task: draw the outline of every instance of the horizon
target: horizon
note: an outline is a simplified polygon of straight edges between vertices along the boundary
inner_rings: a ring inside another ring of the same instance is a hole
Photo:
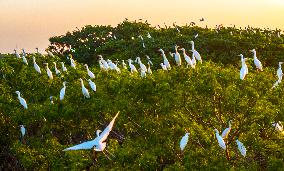
[[[21,1],[12,0],[8,1],[0,1],[0,5],[2,8],[0,12],[0,53],[13,53],[13,49],[19,49],[24,48],[28,52],[34,52],[37,46],[42,53],[48,47],[49,43],[48,39],[53,36],[63,35],[69,31],[74,31],[76,27],[81,28],[87,25],[110,25],[115,26],[127,18],[131,21],[140,19],[147,20],[152,26],[165,24],[170,25],[175,21],[179,25],[184,25],[192,21],[197,23],[197,25],[203,27],[207,25],[210,27],[221,24],[225,26],[236,25],[236,27],[243,27],[248,26],[260,28],[280,29],[284,31],[284,22],[281,22],[284,17],[284,1],[280,0],[252,0],[248,2],[244,0],[234,1],[219,0],[212,2],[208,0],[195,1],[191,0],[179,0],[174,3],[170,1],[155,0],[154,2],[149,0],[139,1],[121,0],[123,1],[106,0],[101,2],[97,2],[90,0],[85,0],[81,2],[64,0],[58,2],[55,0],[43,1],[31,0]],[[205,17],[205,22],[198,22],[201,17]]]

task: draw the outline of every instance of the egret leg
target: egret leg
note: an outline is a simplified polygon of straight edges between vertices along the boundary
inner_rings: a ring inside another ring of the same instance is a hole
[[[110,152],[105,149],[108,154],[109,154],[114,158],[116,157]]]
[[[103,151],[102,151],[106,157],[110,160],[112,159]]]

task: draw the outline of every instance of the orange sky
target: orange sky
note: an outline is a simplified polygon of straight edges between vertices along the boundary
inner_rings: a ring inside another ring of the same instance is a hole
[[[238,26],[245,26],[249,25],[262,28],[267,27],[284,29],[284,0],[194,0],[106,0],[101,1],[95,0],[32,0],[0,0],[0,53],[12,52],[13,48],[25,48],[29,52],[33,52],[35,47],[39,47],[42,52],[48,45],[48,38],[55,35],[60,35],[73,30],[77,27],[81,27],[85,25],[93,25],[98,24],[109,25],[107,24],[115,25],[120,22],[125,18],[132,20],[141,18],[146,19],[153,25],[165,23],[170,24],[175,21],[180,24],[193,21],[197,22],[200,17],[206,18],[206,24],[213,26],[217,24],[225,24],[223,25],[235,24]]]

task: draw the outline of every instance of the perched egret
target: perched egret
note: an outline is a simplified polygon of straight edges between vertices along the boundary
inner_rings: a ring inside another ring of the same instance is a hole
[[[90,77],[90,78],[94,79],[95,77],[95,76],[91,70],[90,71],[87,64],[83,65],[86,67],[87,72]]]
[[[192,52],[192,61],[191,59],[193,68],[195,68],[196,64],[196,59],[193,52],[191,51],[193,50],[188,50]]]
[[[172,69],[171,68],[170,64],[163,50],[161,49],[160,49],[157,51],[161,52],[163,59],[164,60],[163,65],[165,65],[167,69],[168,70]]]
[[[194,37],[195,39],[199,36],[197,32],[196,36],[195,34]]]
[[[37,72],[41,74],[41,70],[37,63],[36,64],[35,57],[33,55],[33,61],[34,67]]]
[[[147,71],[147,67],[142,63],[140,57],[137,57],[136,60],[137,62],[140,66],[141,73],[142,71],[146,72]]]
[[[137,71],[136,67],[132,64],[132,60],[130,59],[128,59],[129,66],[131,70],[131,73],[137,72]]]
[[[87,88],[85,88],[83,80],[81,78],[78,80],[80,80],[82,88],[82,92],[85,98],[90,98],[89,92]]]
[[[219,134],[219,131],[216,129],[214,129],[215,133],[216,133],[216,137],[220,147],[225,150],[226,149],[226,145],[223,139]]]
[[[67,69],[64,65],[64,62],[61,62],[62,67],[62,71],[65,72],[67,71]]]
[[[272,122],[272,126],[274,126],[276,131],[282,132],[284,134],[283,130],[283,126],[281,122],[281,121],[273,123]]]
[[[182,152],[183,152],[188,142],[189,137],[189,133],[186,133],[182,138],[180,141],[180,148]]]
[[[152,74],[152,69],[151,71],[150,63],[148,61],[148,65],[147,72],[148,74]]]
[[[124,60],[122,60],[122,65],[124,69],[127,69],[127,66]]]
[[[109,68],[109,66],[107,62],[103,59],[102,55],[98,55],[98,56],[100,59],[100,60],[104,67],[104,70],[108,70]]]
[[[66,89],[66,81],[63,82],[63,87],[60,91],[60,100],[61,102],[64,98]]]
[[[92,90],[96,92],[96,84],[90,79],[88,79],[89,83],[90,86]]]
[[[277,71],[278,81],[281,82],[282,80],[283,74],[281,66],[283,63],[284,62],[279,62],[279,67]]]
[[[72,55],[68,55],[70,56],[70,63],[72,68],[76,69],[76,65],[74,59],[73,60]]]
[[[236,141],[236,142],[238,146],[238,148],[241,153],[245,158],[246,155],[246,149],[244,145],[243,146],[243,142],[242,144],[237,138]]]
[[[20,125],[19,128],[20,126],[20,130],[21,134],[20,139],[21,143],[23,143],[24,137],[26,133],[26,129],[25,129],[24,125]]]
[[[148,59],[148,64],[153,65],[153,64],[149,56],[147,55],[146,54],[147,61]]]
[[[38,48],[34,48],[36,49],[36,53],[39,55],[43,56],[39,51],[39,49]]]
[[[58,75],[62,73],[57,69],[56,62],[53,62],[56,75]]]
[[[18,59],[20,59],[21,58],[17,51],[16,50],[15,48],[14,50],[15,54]]]
[[[160,64],[163,70],[167,71],[167,69],[166,65],[165,65],[162,63]]]
[[[200,61],[200,63],[202,63],[202,59],[201,56],[198,51],[195,50],[194,43],[195,42],[191,41],[190,42],[192,46],[192,49],[191,49],[193,53],[193,54],[198,61]]]
[[[110,60],[108,58],[107,62],[109,66],[109,68],[112,70],[116,70],[119,74],[121,72],[119,68],[118,68],[116,64],[115,64]]]
[[[241,54],[240,53],[242,65],[240,72],[240,79],[243,80],[244,80],[244,79],[248,72],[248,68],[245,62],[247,59],[248,58],[243,58],[243,55]]]
[[[28,65],[28,63],[25,55],[22,55],[22,59],[24,64]]]
[[[48,74],[49,79],[53,79],[53,75],[51,71],[48,66],[48,63],[44,63],[46,66],[47,76]]]
[[[54,57],[53,53],[48,50],[46,50],[46,51],[50,57]]]
[[[175,51],[174,56],[175,61],[178,66],[181,66],[181,61],[182,63],[180,55],[178,51],[178,47],[180,46],[175,45],[174,49],[175,47]]]
[[[28,107],[25,99],[20,96],[20,92],[18,91],[14,92],[18,95],[18,99],[19,99],[21,105],[26,109],[28,109]]]
[[[222,133],[222,135],[221,135],[223,139],[227,139],[228,135],[231,130],[231,125],[232,121],[231,120],[228,122],[229,126],[229,127],[225,129]]]
[[[187,56],[186,52],[184,48],[179,49],[183,52],[183,57],[184,55],[185,60],[187,63],[187,68],[189,65],[193,68],[195,68],[195,67],[192,62],[192,61],[188,55]]]
[[[263,68],[261,63],[257,57],[256,55],[256,51],[257,50],[253,49],[249,51],[252,52],[253,52],[254,63],[257,69],[258,70],[263,71]]]
[[[152,38],[149,32],[148,31],[147,38],[151,39]]]
[[[106,146],[106,142],[105,142],[109,134],[113,127],[115,121],[119,113],[120,112],[118,112],[109,124],[104,130],[102,133],[100,130],[98,130],[96,131],[97,137],[95,139],[88,141],[85,142],[65,149],[62,151],[77,150],[81,150],[90,149],[94,148],[95,151],[102,151],[104,150]]]

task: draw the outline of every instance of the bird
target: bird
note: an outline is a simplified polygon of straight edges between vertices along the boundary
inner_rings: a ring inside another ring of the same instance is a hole
[[[142,71],[146,72],[147,71],[147,67],[142,63],[140,57],[138,57],[137,56],[136,61],[140,66],[141,73]]]
[[[62,151],[77,150],[85,150],[94,148],[95,151],[103,151],[106,147],[106,142],[107,138],[113,127],[115,121],[119,114],[119,111],[108,125],[103,131],[99,130],[96,131],[97,137],[95,139],[88,141],[82,143],[65,149]]]
[[[85,98],[90,98],[89,92],[87,88],[85,88],[84,84],[82,79],[80,77],[79,81],[80,80],[82,88],[82,92]]]
[[[22,56],[25,56],[25,58],[27,54],[26,53],[24,49],[22,49]]]
[[[83,65],[86,67],[88,75],[90,76],[90,78],[94,79],[95,77],[95,76],[91,70],[90,71],[87,64]]]
[[[93,91],[96,92],[96,84],[90,79],[88,79],[89,83],[90,86]]]
[[[60,91],[60,100],[61,102],[64,98],[66,89],[66,81],[63,82],[63,87]]]
[[[124,69],[127,69],[127,65],[126,65],[124,60],[122,60],[122,65]]]
[[[146,77],[146,71],[145,70],[141,70],[141,76],[142,78]]]
[[[50,96],[50,103],[53,104],[54,104],[53,100],[53,96]]]
[[[56,66],[56,62],[53,62],[56,75],[57,75],[61,74],[60,70],[58,70]]]
[[[21,58],[17,51],[16,50],[15,48],[14,50],[15,54],[18,59],[20,59]]]
[[[229,127],[225,129],[222,133],[222,135],[221,135],[223,139],[227,139],[228,135],[231,130],[231,125],[232,121],[231,120],[227,123],[229,123]]]
[[[163,70],[167,71],[167,69],[166,65],[165,65],[162,63],[160,64]]]
[[[181,61],[182,63],[180,55],[178,52],[178,47],[180,47],[176,45],[174,46],[175,50],[174,57],[175,61],[178,66],[181,66]]]
[[[253,49],[249,51],[252,52],[253,52],[254,63],[257,69],[258,70],[263,71],[263,68],[261,63],[257,57],[256,55],[256,51],[257,50]]]
[[[108,59],[107,61],[108,65],[111,70],[116,70],[119,74],[121,72],[119,68],[118,68],[116,64],[115,64],[110,60]]]
[[[223,139],[219,134],[219,131],[216,129],[213,130],[215,131],[217,140],[220,147],[225,150],[226,149],[226,145]]]
[[[26,55],[22,55],[22,59],[24,64],[28,65],[27,58],[26,60]]]
[[[147,73],[149,74],[152,74],[152,71],[150,66],[151,66],[149,62],[148,63]]]
[[[162,55],[164,61],[163,64],[164,65],[166,66],[167,70],[170,70],[171,68],[170,64],[163,50],[164,49],[160,49],[157,51],[160,51]]]
[[[46,51],[50,57],[54,57],[54,55],[52,54],[53,53],[48,50],[46,50]]]
[[[34,48],[36,49],[36,53],[39,55],[43,56],[39,51],[39,49],[38,48]]]
[[[194,35],[195,40],[198,36],[199,36],[198,33]]]
[[[243,146],[243,142],[242,144],[237,138],[236,141],[236,142],[239,150],[244,157],[246,156],[246,149],[244,145]]]
[[[281,66],[283,63],[284,62],[279,62],[279,67],[277,71],[278,81],[281,82],[282,80],[283,74]]]
[[[245,62],[247,59],[248,58],[243,58],[243,55],[241,54],[240,53],[242,65],[240,72],[240,79],[243,80],[244,80],[244,79],[248,72],[248,70],[247,66]]]
[[[28,107],[25,99],[20,96],[20,92],[18,91],[14,92],[18,95],[18,99],[19,99],[21,105],[26,109],[28,109]]]
[[[148,61],[149,64],[152,65],[153,65],[153,64],[149,56],[147,54],[146,57]]]
[[[276,131],[278,131],[282,133],[284,136],[283,126],[281,122],[282,121],[277,121],[279,122],[272,123],[272,126],[274,126]]]
[[[33,61],[35,70],[39,73],[41,74],[41,70],[37,63],[36,64],[35,57],[33,55]]]
[[[201,22],[205,21],[206,20],[202,17],[202,18],[198,20]]]
[[[47,76],[48,74],[49,79],[53,79],[53,75],[51,71],[48,66],[48,63],[44,63],[46,66]]]
[[[69,55],[70,57],[70,63],[72,68],[76,69],[76,65],[74,60],[71,54]]]
[[[132,60],[130,59],[128,59],[129,66],[131,70],[131,73],[137,72],[137,71],[136,67],[132,64]]]
[[[107,62],[103,59],[102,55],[98,55],[99,59],[100,57],[99,62],[100,60],[103,65],[104,67],[104,70],[108,70],[109,68],[109,66]]]
[[[187,67],[190,66],[193,68],[195,68],[195,67],[192,62],[192,61],[188,55],[186,54],[186,50],[183,48],[179,49],[183,52],[183,57],[184,55],[185,60],[187,63]]]
[[[61,62],[62,67],[62,71],[65,72],[67,71],[67,69],[64,65],[64,62]]]
[[[198,61],[200,61],[200,63],[202,63],[202,59],[201,56],[197,50],[196,52],[194,45],[194,41],[190,41],[191,45],[192,45],[192,49],[190,50],[194,53],[193,54]]]
[[[152,37],[148,31],[147,38],[151,39]]]
[[[20,140],[23,144],[23,140],[26,133],[26,127],[25,129],[24,125],[20,125],[19,128],[20,126],[21,138],[20,136]]]
[[[189,135],[188,131],[182,138],[180,141],[180,148],[182,152],[183,152],[188,142]]]

